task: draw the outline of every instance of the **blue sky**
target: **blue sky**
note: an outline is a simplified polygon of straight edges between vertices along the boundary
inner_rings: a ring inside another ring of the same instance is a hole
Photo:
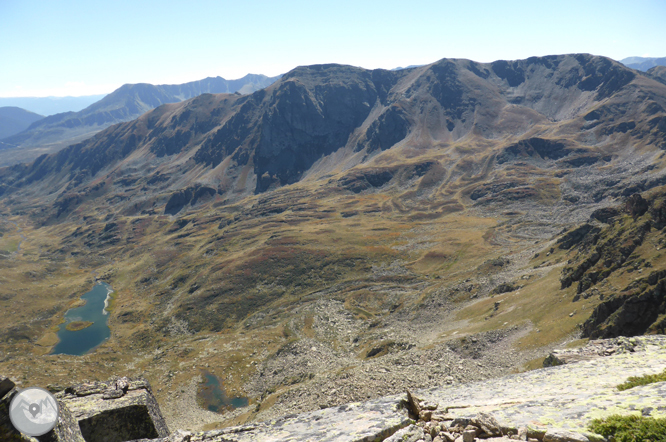
[[[362,1],[300,1],[294,0],[252,1],[168,1],[116,0],[108,2],[65,0],[60,1],[0,0],[0,97],[84,95],[107,93],[125,83],[180,83],[218,75],[231,80],[252,72],[274,76],[300,65],[339,62],[373,69],[431,63],[442,58],[467,58],[482,62],[562,53],[585,52],[620,59],[630,56],[666,56],[666,0],[490,1]]]

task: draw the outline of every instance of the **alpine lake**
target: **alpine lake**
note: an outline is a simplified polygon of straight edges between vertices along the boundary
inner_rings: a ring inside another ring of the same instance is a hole
[[[59,341],[52,350],[51,354],[83,355],[89,352],[101,344],[110,337],[110,330],[108,323],[107,299],[113,291],[110,285],[104,282],[99,282],[80,298],[85,301],[85,305],[68,310],[65,314],[64,319],[57,334]]]
[[[213,412],[222,413],[226,411],[248,406],[250,400],[246,397],[228,397],[219,378],[206,370],[202,370],[202,374],[204,378],[204,382],[200,387],[197,395],[200,403],[206,409]]]
[[[52,350],[51,354],[83,355],[93,350],[110,337],[110,330],[108,323],[107,299],[113,291],[110,285],[104,282],[98,282],[93,288],[81,297],[85,304],[67,311],[57,334],[59,341]],[[210,411],[220,413],[237,408],[246,407],[249,403],[249,399],[245,397],[228,397],[219,378],[208,371],[203,371],[204,382],[200,386],[197,396],[204,408]]]

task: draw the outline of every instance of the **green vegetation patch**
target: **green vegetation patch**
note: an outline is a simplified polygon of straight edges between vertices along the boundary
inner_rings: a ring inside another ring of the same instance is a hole
[[[82,330],[93,325],[93,322],[87,321],[75,321],[71,322],[66,325],[66,329],[70,331],[77,331]]]
[[[666,418],[658,419],[633,415],[627,416],[613,415],[603,419],[595,419],[590,423],[589,428],[592,432],[599,434],[608,439],[611,435],[616,442],[656,442],[666,440]]]
[[[112,291],[108,296],[108,300],[105,309],[108,312],[112,312],[115,308],[118,295],[116,291]]]
[[[624,383],[617,386],[617,389],[621,391],[629,389],[638,386],[646,385],[654,383],[666,381],[666,368],[662,373],[652,374],[648,374],[638,377],[629,377]]]

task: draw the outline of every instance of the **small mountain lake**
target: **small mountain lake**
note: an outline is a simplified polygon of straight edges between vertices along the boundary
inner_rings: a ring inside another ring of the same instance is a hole
[[[68,310],[65,314],[65,322],[60,325],[60,329],[57,334],[59,341],[53,349],[51,354],[83,355],[89,352],[110,337],[110,329],[108,325],[107,298],[113,291],[110,285],[103,282],[99,282],[89,291],[80,298],[86,301],[85,305]]]
[[[231,398],[227,396],[221,382],[218,377],[205,370],[201,372],[205,380],[198,390],[197,397],[199,401],[203,406],[207,410],[218,413],[243,407],[248,406],[250,400],[245,397],[235,397]]]

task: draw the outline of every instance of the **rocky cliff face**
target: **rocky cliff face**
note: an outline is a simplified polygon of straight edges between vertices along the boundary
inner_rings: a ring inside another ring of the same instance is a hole
[[[655,270],[652,263],[660,258],[660,254],[654,254],[662,248],[664,227],[666,223],[664,215],[664,188],[657,188],[646,201],[640,194],[631,195],[622,206],[594,212],[591,217],[592,222],[599,221],[604,224],[585,224],[570,231],[560,238],[559,247],[563,249],[573,248],[576,254],[562,270],[561,283],[563,289],[577,282],[577,292],[573,302],[591,297],[600,297],[602,301],[594,310],[591,316],[582,326],[583,336],[593,338],[608,338],[620,336],[633,336],[648,333],[663,333],[666,329],[666,294],[664,278],[666,274],[657,263]],[[625,282],[625,287],[609,290],[608,279],[632,274],[638,275]]]

